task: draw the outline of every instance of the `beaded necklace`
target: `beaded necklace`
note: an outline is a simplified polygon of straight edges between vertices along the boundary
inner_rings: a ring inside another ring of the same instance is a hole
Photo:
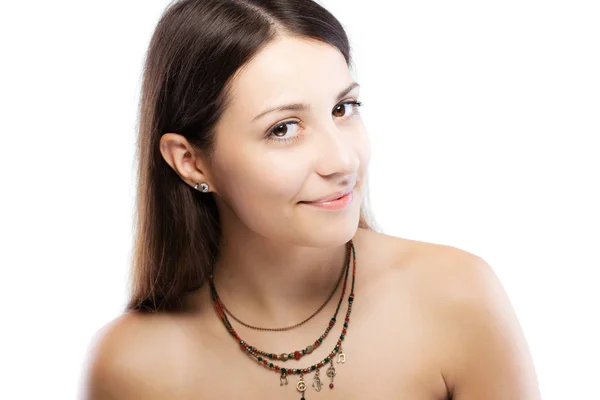
[[[293,325],[279,328],[270,328],[260,327],[246,323],[234,315],[226,306],[222,301],[221,305],[223,309],[233,320],[250,329],[262,331],[285,331],[293,329],[302,325],[309,321],[321,312],[320,311],[329,303],[342,281],[344,277],[344,273],[347,269],[349,265],[350,251],[350,247],[349,244],[346,248],[346,253],[343,265],[340,272],[337,282],[335,286],[323,304],[314,312],[308,317],[302,321]],[[337,308],[339,309],[341,302],[341,298]],[[343,292],[341,297],[343,299]]]
[[[266,352],[248,344],[241,340],[232,326],[226,315],[228,314],[227,309],[218,295],[212,276],[210,278],[211,292],[213,296],[213,301],[218,304],[217,311],[222,320],[230,333],[239,343],[243,350],[252,349],[251,355],[255,356],[259,362],[263,362],[263,356],[272,360],[278,360],[285,361],[293,359],[299,360],[305,355],[310,353],[320,346],[322,342],[327,336],[335,324],[337,316],[343,300],[346,290],[350,265],[350,256],[351,248],[350,243],[348,243],[345,261],[345,265],[341,272],[340,278],[345,276],[341,294],[334,314],[329,323],[324,333],[312,344],[301,350],[293,351],[295,352],[278,354]],[[225,315],[221,316],[221,311]]]
[[[321,391],[322,383],[320,377],[320,369],[326,365],[329,364],[326,374],[330,379],[329,389],[334,389],[334,378],[337,374],[332,360],[338,355],[337,363],[346,363],[346,356],[342,348],[342,342],[344,341],[350,321],[350,316],[355,295],[354,293],[356,266],[356,257],[354,245],[352,239],[348,243],[352,251],[353,264],[352,281],[350,293],[348,297],[348,307],[342,331],[336,344],[327,357],[317,363],[305,368],[285,368],[268,361],[277,360],[287,361],[293,357],[298,361],[302,356],[311,352],[322,343],[324,336],[316,340],[313,345],[309,346],[301,351],[296,351],[292,353],[284,353],[280,355],[273,353],[265,352],[254,347],[242,340],[230,323],[224,310],[222,303],[217,294],[212,275],[210,276],[209,281],[214,304],[216,311],[231,335],[237,340],[241,347],[246,353],[254,358],[259,364],[268,369],[280,374],[280,386],[288,385],[288,375],[299,374],[299,379],[296,386],[298,392],[302,393],[301,400],[305,400],[306,383],[304,380],[304,375],[315,371],[312,387],[317,391]],[[326,334],[332,329],[335,324],[340,305],[339,303],[334,316],[330,321],[326,330]],[[345,292],[349,269],[349,261],[346,270],[346,276],[340,302]],[[263,355],[270,359],[262,358]]]

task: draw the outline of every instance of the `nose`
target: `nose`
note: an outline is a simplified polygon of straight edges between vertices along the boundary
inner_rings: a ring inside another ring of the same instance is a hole
[[[317,171],[321,176],[341,175],[350,179],[354,179],[358,170],[360,162],[356,147],[356,139],[355,135],[350,128],[343,130],[338,127],[333,121],[320,128],[318,136],[318,154]]]

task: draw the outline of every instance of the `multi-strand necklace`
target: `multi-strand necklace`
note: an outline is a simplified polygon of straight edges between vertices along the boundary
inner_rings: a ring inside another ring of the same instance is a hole
[[[268,328],[255,326],[247,323],[241,320],[237,317],[221,302],[221,305],[223,309],[233,320],[250,329],[262,331],[275,331],[279,332],[293,329],[302,325],[309,321],[321,312],[322,310],[329,302],[337,290],[344,277],[344,273],[347,269],[349,265],[350,255],[351,250],[349,244],[346,247],[346,252],[343,264],[336,284],[330,293],[328,297],[320,307],[307,318],[300,322],[290,326],[275,328]],[[343,299],[343,292],[336,310],[336,315]]]
[[[320,369],[327,365],[326,375],[330,380],[329,387],[333,390],[336,371],[333,362],[337,354],[337,363],[346,363],[346,356],[342,348],[342,343],[345,338],[350,320],[350,316],[354,299],[354,291],[356,267],[356,256],[353,242],[351,239],[347,245],[347,255],[351,253],[353,262],[351,287],[348,299],[348,307],[341,333],[336,344],[328,355],[319,362],[304,368],[285,368],[273,362],[280,360],[284,362],[292,359],[299,360],[305,355],[311,353],[322,344],[324,339],[335,325],[338,313],[346,291],[350,267],[350,257],[347,257],[343,289],[335,312],[323,334],[313,343],[301,350],[278,354],[261,350],[245,342],[237,333],[227,317],[227,310],[217,294],[212,275],[209,280],[210,287],[215,309],[230,334],[236,339],[242,350],[258,362],[258,364],[278,374],[280,379],[280,386],[288,385],[288,375],[300,375],[295,388],[302,394],[301,400],[305,400],[305,393],[307,389],[307,385],[304,379],[305,374],[315,372],[312,385],[316,391],[320,391],[323,385],[320,376]],[[295,325],[298,326],[306,321],[303,322]],[[317,314],[319,310],[313,316]]]

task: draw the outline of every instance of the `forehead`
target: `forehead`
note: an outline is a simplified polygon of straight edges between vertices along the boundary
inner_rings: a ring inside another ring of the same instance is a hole
[[[230,89],[230,106],[253,112],[266,105],[276,105],[280,103],[301,101],[308,102],[321,93],[331,98],[353,81],[344,57],[338,49],[331,45],[314,40],[304,38],[284,37],[279,37],[266,46],[248,63],[241,69],[233,80]]]

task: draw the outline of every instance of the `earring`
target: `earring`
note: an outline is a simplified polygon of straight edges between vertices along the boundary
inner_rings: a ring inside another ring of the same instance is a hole
[[[200,190],[205,193],[209,191],[209,187],[208,184],[204,183],[199,183],[201,184],[196,183],[196,184],[193,189]]]

